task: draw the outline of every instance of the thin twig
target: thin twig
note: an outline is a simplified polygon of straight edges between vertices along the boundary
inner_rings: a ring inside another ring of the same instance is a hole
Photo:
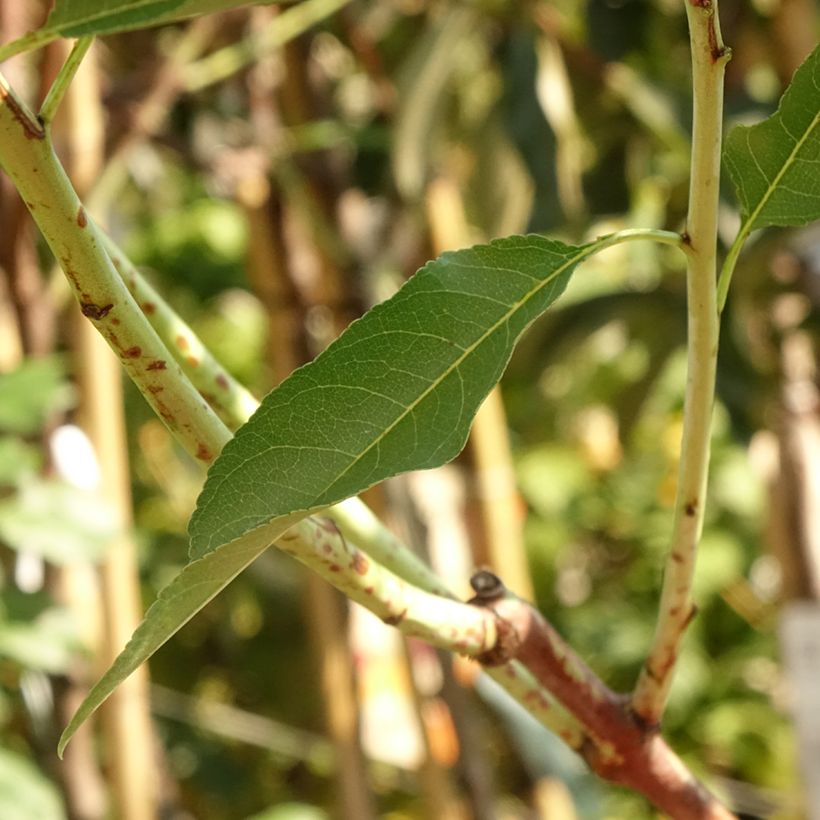
[[[45,126],[52,121],[57,110],[82,61],[94,40],[94,36],[85,36],[77,40],[69,55],[51,86],[40,108],[39,119]]]
[[[689,246],[687,286],[688,312],[688,368],[679,472],[672,538],[666,565],[657,625],[651,649],[641,672],[633,697],[633,709],[651,726],[660,721],[670,691],[674,669],[685,630],[695,612],[691,597],[697,545],[701,534],[704,513],[719,329],[716,290],[717,209],[719,191],[723,96],[723,74],[730,55],[721,38],[716,0],[686,0],[692,55],[694,106],[690,193],[686,238]]]

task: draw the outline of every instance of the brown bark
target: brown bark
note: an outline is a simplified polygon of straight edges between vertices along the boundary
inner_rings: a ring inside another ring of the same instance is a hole
[[[471,603],[490,608],[498,617],[499,643],[493,652],[478,659],[484,664],[497,665],[516,659],[526,666],[546,689],[588,729],[589,737],[580,753],[597,774],[608,781],[634,789],[676,820],[728,820],[734,817],[691,773],[655,728],[646,727],[629,708],[629,699],[610,690],[574,652],[539,612],[530,604],[509,594],[500,580],[489,571],[475,574],[472,582],[477,594]]]

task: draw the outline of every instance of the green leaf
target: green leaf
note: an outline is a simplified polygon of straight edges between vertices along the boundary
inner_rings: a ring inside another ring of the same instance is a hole
[[[15,370],[0,376],[0,430],[26,435],[31,435],[41,432],[50,414],[67,409],[73,405],[75,394],[66,379],[64,366],[56,356],[28,360]]]
[[[188,564],[176,578],[164,589],[148,610],[144,619],[126,646],[106,673],[93,687],[63,732],[58,747],[61,758],[66,745],[79,727],[133,671],[149,658],[173,635],[270,545],[269,540],[245,539]],[[290,525],[285,521],[282,532]]]
[[[251,0],[58,0],[46,23],[45,30],[56,33],[63,37],[76,37],[88,35],[102,35],[132,29],[149,27],[182,19],[252,4]]]
[[[741,204],[744,232],[772,225],[784,226],[803,225],[820,217],[820,78],[820,47],[818,47],[797,70],[774,115],[757,125],[735,127],[727,138],[724,154],[725,163]]]
[[[12,42],[0,46],[0,62],[16,54],[43,46],[59,37],[79,37],[89,35],[104,35],[134,29],[146,28],[187,18],[249,5],[267,2],[267,0],[57,0],[44,26]]]
[[[17,494],[0,502],[0,538],[11,548],[36,554],[58,565],[99,560],[119,530],[116,511],[99,496],[53,480],[32,480],[23,484]]]
[[[402,471],[441,465],[463,448],[475,412],[506,366],[518,337],[563,291],[575,267],[588,256],[611,243],[604,239],[578,248],[537,236],[507,238],[466,250],[447,253],[424,267],[392,298],[353,323],[322,355],[290,376],[266,397],[258,411],[227,445],[212,467],[190,525],[192,560],[152,605],[134,636],[104,677],[96,684],[64,732],[59,747],[61,752],[74,732],[111,692],[287,529],[313,511],[337,502]]]
[[[0,816],[7,820],[64,820],[66,813],[58,789],[32,762],[10,750],[0,748]]]
[[[68,672],[76,661],[78,652],[83,648],[76,622],[69,610],[55,607],[49,607],[35,617],[27,620],[0,619],[0,657],[7,658],[29,669],[41,670],[51,674],[62,674]]]
[[[192,558],[201,556],[287,514],[322,509],[401,472],[438,466],[454,458],[465,444],[471,422],[481,402],[500,377],[523,330],[562,293],[575,266],[596,249],[596,245],[574,247],[537,236],[508,238],[470,249],[447,253],[422,268],[396,295],[353,324],[321,356],[294,373],[266,397],[252,419],[238,431],[211,468],[189,528]]]

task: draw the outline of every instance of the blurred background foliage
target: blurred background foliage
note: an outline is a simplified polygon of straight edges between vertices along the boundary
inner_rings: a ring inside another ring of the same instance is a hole
[[[297,6],[249,8],[177,26],[107,38],[95,46],[96,90],[79,95],[55,129],[68,166],[81,173],[84,123],[101,118],[100,170],[84,184],[93,211],[235,377],[261,395],[441,249],[515,232],[540,231],[571,241],[629,227],[681,228],[686,209],[690,96],[685,15],[677,0],[594,0],[447,2],[428,0],[305,0]],[[531,586],[542,611],[612,687],[632,687],[651,636],[673,504],[685,368],[685,286],[680,259],[667,247],[630,243],[584,264],[562,301],[526,335],[502,384],[515,476],[514,525],[523,529]],[[788,499],[772,491],[790,417],[782,408],[790,388],[813,391],[820,261],[817,229],[767,235],[748,250],[736,275],[723,329],[708,511],[695,588],[699,612],[690,629],[664,725],[672,746],[746,817],[801,817],[800,789],[787,681],[778,659],[777,612],[782,601],[812,595],[782,537]],[[78,769],[58,764],[52,751],[74,691],[94,677],[95,617],[76,604],[97,595],[92,566],[125,526],[76,467],[93,462],[73,421],[82,402],[74,310],[44,251],[30,252],[32,232],[7,186],[2,189],[0,434],[0,817],[13,818],[140,816],[110,796],[107,781],[115,751],[103,740]],[[154,817],[289,820],[354,815],[338,807],[341,746],[325,719],[328,698],[317,678],[317,640],[303,600],[315,593],[299,567],[271,550],[153,658],[151,696],[159,771]],[[413,644],[407,649],[425,741],[424,764],[371,759],[365,768],[372,817],[654,817],[643,799],[595,783],[576,760],[470,674]],[[186,561],[185,526],[203,477],[126,383],[127,442],[139,576],[146,606]],[[723,0],[724,39],[735,49],[726,80],[728,123],[756,120],[770,113],[792,72],[816,41],[819,10],[810,0]],[[466,530],[477,544],[467,564],[490,560],[473,449],[442,474],[458,482]],[[395,480],[374,502],[421,544],[432,529],[415,483]],[[65,53],[57,46],[7,65],[9,76],[34,99]],[[47,6],[0,0],[0,33],[5,41],[40,22]],[[351,641],[361,721],[368,718],[368,679],[385,698],[392,681],[367,676],[368,653]],[[720,229],[729,239],[738,219],[727,196]],[[491,771],[484,804],[475,771]],[[816,401],[804,416],[816,424]]]

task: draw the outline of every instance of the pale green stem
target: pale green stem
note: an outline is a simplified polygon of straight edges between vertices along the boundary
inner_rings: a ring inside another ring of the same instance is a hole
[[[248,419],[260,404],[250,392],[230,376],[190,328],[169,306],[138,271],[134,265],[108,236],[101,232],[106,249],[115,268],[146,317],[199,392],[217,413],[229,428],[236,429]]]
[[[41,29],[27,34],[20,38],[4,45],[0,46],[0,63],[1,63],[12,57],[25,52],[39,48],[58,38],[59,35],[55,32]]]
[[[524,665],[516,660],[501,666],[485,666],[481,670],[498,684],[544,726],[559,737],[574,751],[579,752],[588,738],[586,731],[578,721],[560,704],[555,700]]]
[[[632,701],[634,711],[650,726],[659,724],[671,687],[674,669],[686,627],[694,614],[691,594],[697,547],[702,528],[709,457],[719,329],[716,294],[716,250],[723,98],[723,74],[730,55],[721,38],[716,0],[686,0],[692,55],[694,108],[689,208],[687,217],[688,261],[687,290],[688,314],[688,365],[681,450],[671,545],[666,564],[657,625],[652,645],[636,686]]]
[[[0,165],[12,180],[55,256],[61,264],[84,313],[102,334],[148,402],[184,447],[203,463],[210,463],[229,439],[231,434],[187,379],[128,292],[106,253],[97,229],[87,215],[53,150],[50,138],[37,119],[27,112],[0,75]]]
[[[441,648],[472,656],[480,655],[494,648],[498,639],[495,615],[484,609],[424,591],[391,572],[347,540],[336,525],[327,519],[312,517],[303,520],[278,539],[277,547],[299,560],[350,598],[365,607],[387,623],[395,626],[406,635],[421,638]]]
[[[346,595],[410,637],[420,638],[437,647],[463,655],[478,656],[495,649],[499,638],[496,618],[487,609],[460,602],[448,592],[437,594],[429,592],[388,569],[374,559],[370,551],[364,552],[349,542],[341,530],[333,522],[312,517],[294,526],[277,541],[277,547],[300,561]],[[522,664],[515,662],[483,669],[547,728],[562,738],[574,749],[580,749],[587,735],[576,719],[557,703]],[[436,580],[436,588],[442,588],[441,582]]]
[[[747,220],[742,226],[731,246],[723,263],[718,281],[717,298],[718,312],[722,313],[725,305],[734,270],[738,259],[750,231],[751,220]]]
[[[45,125],[51,123],[64,95],[77,71],[82,61],[94,40],[94,36],[86,36],[77,40],[69,55],[51,86],[41,107],[39,114],[40,121]]]
[[[262,29],[238,43],[225,47],[190,65],[184,70],[184,87],[191,93],[221,81],[254,63],[261,57],[274,51],[303,33],[347,4],[351,0],[305,0],[278,15]]]

